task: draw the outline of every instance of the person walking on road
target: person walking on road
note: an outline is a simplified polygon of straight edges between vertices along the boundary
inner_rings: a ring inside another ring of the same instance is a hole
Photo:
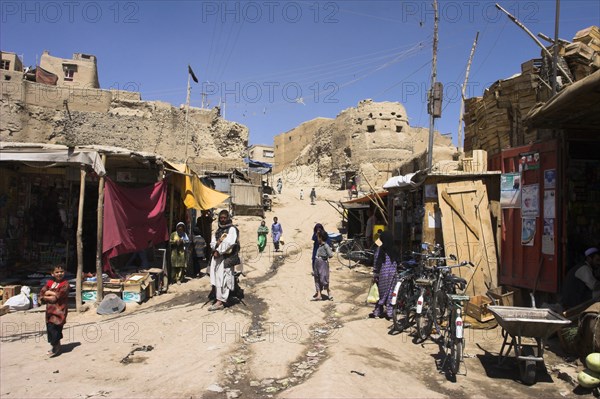
[[[278,217],[274,217],[273,219],[273,223],[271,227],[271,231],[273,242],[275,248],[275,252],[279,252],[280,250],[280,240],[283,233],[283,230],[281,225],[278,221]]]
[[[265,221],[263,220],[257,231],[258,239],[257,237],[258,242],[257,243],[259,252],[263,252],[266,246],[267,242],[267,236],[269,232],[269,230],[265,223]]]
[[[310,195],[311,205],[314,205],[316,200],[317,195],[316,194],[316,193],[314,186],[311,190]]]
[[[314,279],[316,292],[313,296],[313,301],[320,301],[324,299],[322,293],[323,289],[327,291],[327,300],[333,300],[330,290],[329,274],[329,259],[333,257],[333,252],[331,248],[327,243],[328,235],[324,230],[319,230],[317,234],[319,245],[316,254],[314,265]]]
[[[393,315],[393,309],[391,301],[395,284],[394,277],[396,271],[399,255],[394,246],[393,237],[389,231],[383,231],[376,242],[378,246],[375,255],[373,282],[377,283],[380,296],[380,300],[376,303],[373,311],[369,316],[371,319],[377,317],[391,319]]]

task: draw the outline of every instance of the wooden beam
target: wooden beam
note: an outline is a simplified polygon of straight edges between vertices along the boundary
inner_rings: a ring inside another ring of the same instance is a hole
[[[96,302],[99,303],[103,300],[103,282],[102,275],[103,269],[102,265],[103,241],[103,220],[104,196],[105,176],[100,176],[98,184],[98,193],[97,216],[97,242],[96,261],[97,297]],[[106,164],[106,155],[104,152],[101,156],[101,161],[104,167]]]
[[[82,284],[83,262],[83,244],[82,240],[83,220],[84,209],[86,169],[84,165],[81,165],[80,172],[80,191],[78,209],[78,222],[76,235],[77,249],[77,261],[76,284],[76,308],[78,312],[82,311]]]
[[[462,214],[462,212],[454,202],[448,193],[444,190],[441,194],[443,199],[448,203],[458,216],[475,236],[479,241],[479,232],[475,226]]]

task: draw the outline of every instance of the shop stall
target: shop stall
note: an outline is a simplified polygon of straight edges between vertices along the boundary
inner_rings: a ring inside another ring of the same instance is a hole
[[[487,172],[469,173],[465,172],[439,173],[427,173],[420,171],[406,175],[393,177],[384,184],[384,188],[388,190],[388,214],[393,225],[391,230],[402,253],[421,252],[421,243],[438,244],[443,245],[446,256],[453,254],[458,258],[456,262],[470,261],[476,265],[474,270],[457,269],[456,273],[469,280],[467,293],[471,295],[484,295],[490,287],[497,287],[498,279],[500,224],[500,172]]]

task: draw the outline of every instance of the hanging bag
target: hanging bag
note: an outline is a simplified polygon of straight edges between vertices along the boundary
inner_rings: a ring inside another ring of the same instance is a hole
[[[379,300],[379,292],[378,288],[377,283],[373,283],[369,290],[367,299],[367,303],[372,304],[376,304]]]

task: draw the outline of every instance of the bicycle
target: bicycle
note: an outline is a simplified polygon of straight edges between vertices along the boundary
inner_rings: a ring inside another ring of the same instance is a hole
[[[435,300],[440,287],[441,275],[441,268],[447,259],[456,260],[455,256],[451,254],[448,258],[442,257],[442,248],[439,244],[433,245],[423,242],[422,247],[429,252],[425,253],[412,253],[417,256],[421,256],[421,262],[423,270],[422,276],[415,280],[415,284],[420,291],[416,304],[416,313],[415,320],[417,337],[421,342],[427,339],[434,324],[434,319],[445,312],[443,300]],[[435,309],[437,305],[440,309]]]
[[[446,293],[455,294],[456,292],[455,288],[457,284],[464,284],[466,287],[466,280],[460,277],[451,274],[451,269],[469,265],[474,266],[470,261],[465,261],[453,266],[441,265],[434,266],[429,272],[429,275],[416,281],[416,284],[421,287],[421,293],[417,301],[417,337],[422,341],[426,340],[430,334],[434,325],[437,333],[441,331],[440,325],[447,315],[449,305]],[[447,259],[456,260],[455,256],[451,255],[447,258],[439,257],[429,257],[428,260],[434,260],[437,262],[441,262]]]
[[[444,362],[442,363],[441,368],[443,370],[445,363],[449,358],[449,370],[451,374],[455,376],[459,373],[461,363],[463,363],[464,349],[466,342],[464,338],[464,328],[468,328],[469,324],[463,322],[462,315],[464,307],[463,303],[469,301],[470,296],[462,294],[455,294],[447,293],[447,297],[448,301],[451,306],[448,318],[448,325],[442,338],[442,344],[444,348],[445,354]],[[450,351],[450,356],[448,356],[448,348]]]
[[[346,262],[340,260],[341,263],[347,263],[348,268],[354,268],[357,264],[361,263],[369,265],[373,265],[374,253],[374,244],[370,248],[366,248],[366,237],[359,235],[358,235],[343,241],[338,248],[338,252],[345,261]]]
[[[420,272],[419,264],[414,261],[401,262],[398,266],[395,277],[396,284],[392,296],[392,304],[393,310],[392,317],[394,330],[398,332],[404,331],[410,324],[410,316],[416,302],[419,292],[414,282],[416,277]]]

